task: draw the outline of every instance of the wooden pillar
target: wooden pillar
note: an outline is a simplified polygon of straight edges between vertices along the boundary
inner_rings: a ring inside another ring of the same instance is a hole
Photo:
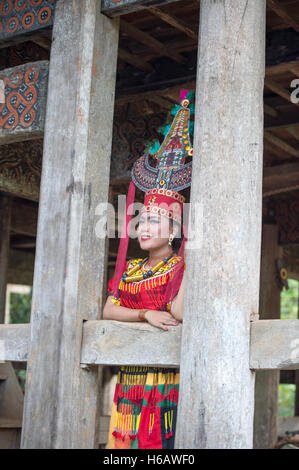
[[[22,440],[22,448],[88,448],[97,447],[96,420],[98,405],[97,368],[80,367],[80,358],[83,320],[100,319],[105,253],[105,240],[96,236],[96,208],[99,203],[107,202],[108,192],[118,41],[119,21],[106,18],[101,13],[101,2],[94,0],[58,0],[56,8],[50,64],[38,225],[31,319],[31,340],[28,362]]]
[[[295,416],[299,416],[299,371],[295,371],[295,384],[296,388],[295,393]]]
[[[10,240],[10,230],[11,208],[11,198],[3,194],[0,194],[0,323],[4,323],[5,315],[6,294],[7,280],[8,258],[9,254]]]
[[[193,169],[191,196],[191,220],[201,217],[197,235],[199,246],[193,243],[187,252],[186,289],[181,354],[180,391],[176,440],[176,448],[251,448],[253,443],[254,383],[255,373],[249,369],[250,315],[258,312],[261,239],[263,148],[263,92],[265,68],[265,21],[266,5],[265,0],[217,0],[201,0]]]
[[[258,448],[263,449],[271,447],[277,440],[278,390],[279,386],[280,370],[264,370],[256,372],[255,395],[254,434],[254,448]],[[275,263],[276,259],[281,258],[283,254],[282,247],[278,245],[278,227],[274,225],[263,225],[262,249],[261,266],[260,299],[259,312],[261,320],[280,319],[280,289],[277,277],[277,271]]]

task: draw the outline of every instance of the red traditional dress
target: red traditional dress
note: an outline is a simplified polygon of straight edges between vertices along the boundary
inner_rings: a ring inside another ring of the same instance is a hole
[[[110,424],[108,445],[108,449],[169,449],[174,447],[174,441],[179,389],[179,369],[146,367],[124,367],[119,370],[115,391]],[[175,272],[177,263],[182,259],[175,254],[171,259],[150,278],[137,282],[125,283],[121,281],[119,285],[120,299],[112,298],[113,302],[128,308],[166,311],[170,308],[165,301],[165,293],[168,283],[172,278]],[[129,269],[139,263],[142,259],[136,259],[129,262],[127,268]],[[143,267],[137,271],[136,275],[143,273]]]

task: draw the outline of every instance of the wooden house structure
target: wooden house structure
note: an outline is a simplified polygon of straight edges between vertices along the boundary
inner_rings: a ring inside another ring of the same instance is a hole
[[[106,440],[99,437],[104,429],[102,406],[105,374],[103,366],[131,365],[181,366],[180,397],[176,438],[176,448],[245,448],[274,446],[277,438],[277,391],[279,382],[297,384],[296,413],[299,417],[299,320],[280,320],[280,292],[288,277],[299,280],[299,0],[291,0],[45,0],[7,0],[0,3],[0,320],[0,369],[0,423],[0,446],[16,447],[21,434],[21,448],[96,448]],[[143,324],[130,324],[100,320],[108,277],[114,265],[118,241],[96,237],[97,208],[100,203],[115,202],[118,194],[126,194],[131,165],[143,151],[145,141],[158,136],[158,130],[183,88],[196,89],[195,130],[191,203],[201,216],[197,234],[202,243],[187,254],[187,284],[183,325],[165,332]],[[34,285],[30,324],[4,324],[6,283]],[[27,368],[24,408],[19,390],[13,395],[12,365]]]

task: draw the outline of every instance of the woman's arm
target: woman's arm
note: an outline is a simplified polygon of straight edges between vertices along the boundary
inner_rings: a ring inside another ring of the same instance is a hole
[[[171,304],[171,313],[175,319],[179,320],[177,321],[182,321],[183,319],[184,295],[185,287],[185,271],[183,277],[179,291],[177,295]]]
[[[103,319],[107,320],[111,320],[129,322],[136,322],[141,321],[138,316],[140,309],[132,309],[124,307],[114,304],[111,300],[113,296],[109,296],[104,307],[103,312]],[[161,311],[148,310],[145,314],[145,319],[153,326],[166,330],[168,330],[166,325],[177,326],[178,323],[173,317],[170,313]]]
[[[130,322],[136,322],[141,321],[138,316],[139,314],[139,310],[133,309],[128,308],[117,305],[112,302],[112,296],[109,296],[104,307],[103,312],[103,319],[108,320],[112,320]]]

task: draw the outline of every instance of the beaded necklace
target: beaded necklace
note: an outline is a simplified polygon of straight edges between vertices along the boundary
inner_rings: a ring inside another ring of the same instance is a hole
[[[141,269],[148,260],[148,258],[145,259],[141,261],[125,273],[124,273],[122,277],[122,281],[126,283],[132,282],[136,282],[147,279],[152,276],[162,267],[174,256],[174,252],[173,252],[166,258],[165,258],[157,263],[153,268],[142,274],[133,276],[140,269]]]

